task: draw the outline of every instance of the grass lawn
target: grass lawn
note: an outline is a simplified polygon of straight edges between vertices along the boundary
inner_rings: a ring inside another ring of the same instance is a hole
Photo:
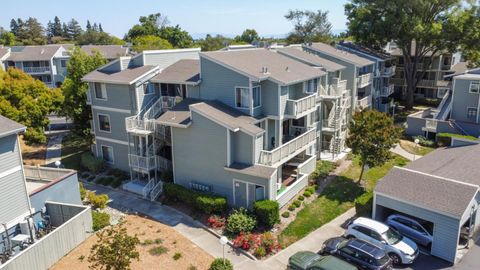
[[[365,188],[359,185],[357,182],[360,172],[359,158],[354,157],[351,166],[343,173],[332,181],[323,191],[318,198],[308,205],[298,213],[296,219],[280,234],[279,239],[282,246],[285,247],[306,236],[311,232],[332,220],[354,206],[355,199],[364,193],[365,189],[370,190],[374,187],[377,181],[385,175],[394,166],[403,166],[407,164],[408,160],[400,156],[394,155],[391,160],[386,163],[382,166],[376,167],[366,170],[364,174]]]
[[[65,168],[72,169],[79,171],[81,170],[80,164],[81,162],[81,156],[85,151],[89,151],[90,141],[89,137],[82,137],[72,133],[67,134],[62,141],[62,163]]]
[[[435,150],[435,148],[422,146],[418,145],[415,148],[415,143],[412,142],[407,140],[400,140],[400,145],[403,149],[412,154],[420,155],[422,156],[427,154]]]

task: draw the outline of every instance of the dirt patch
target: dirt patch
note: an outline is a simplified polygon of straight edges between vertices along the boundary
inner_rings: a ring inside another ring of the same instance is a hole
[[[208,269],[214,258],[172,228],[153,220],[133,215],[127,215],[125,219],[125,226],[129,234],[136,234],[142,243],[137,247],[140,254],[140,261],[133,261],[131,265],[131,269]],[[87,261],[91,246],[97,241],[97,237],[93,235],[54,265],[50,270],[87,270],[89,264]],[[79,259],[83,256],[83,260]],[[182,255],[175,255],[178,253]]]
[[[47,148],[47,143],[43,144],[27,145],[23,139],[23,136],[19,136],[19,140],[22,153],[23,163],[27,165],[33,165],[31,166],[40,165],[44,165],[45,163],[46,152]],[[47,140],[48,142],[48,138],[47,136]]]

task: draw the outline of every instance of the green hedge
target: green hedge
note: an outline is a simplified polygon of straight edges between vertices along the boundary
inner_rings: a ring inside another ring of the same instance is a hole
[[[456,134],[452,133],[438,133],[436,137],[437,143],[442,146],[450,146],[451,144],[452,138],[457,138],[476,141],[479,139],[477,138],[472,136]]]
[[[92,223],[93,223],[92,227],[94,231],[97,231],[109,225],[110,225],[110,215],[107,213],[95,211],[92,211]]]
[[[279,209],[279,205],[277,201],[267,200],[263,200],[261,201],[256,201],[254,204],[253,209],[259,223],[269,228],[271,228],[276,224],[280,222]]]
[[[91,172],[96,173],[103,169],[104,163],[102,159],[94,157],[90,152],[87,152],[81,155],[81,166]]]
[[[355,201],[355,207],[357,215],[358,216],[371,217],[372,213],[373,199],[373,192],[369,191],[356,198]]]
[[[207,194],[185,188],[185,187],[171,183],[164,183],[164,195],[167,201],[176,202],[182,202],[187,204],[192,207],[194,207],[203,212],[207,214],[216,213],[221,213],[227,209],[227,202],[226,198]]]
[[[212,262],[210,268],[209,266],[209,270],[233,270],[233,264],[227,259],[217,258]]]

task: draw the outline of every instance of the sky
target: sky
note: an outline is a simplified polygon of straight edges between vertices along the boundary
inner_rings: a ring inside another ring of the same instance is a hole
[[[159,12],[166,15],[172,25],[178,24],[184,29],[191,33],[193,37],[203,36],[207,33],[218,34],[237,35],[247,28],[255,28],[260,36],[268,37],[274,35],[280,35],[288,33],[292,28],[292,24],[285,19],[284,15],[291,9],[325,10],[329,11],[329,20],[332,24],[333,33],[346,29],[346,20],[343,7],[347,0],[244,0],[239,1],[217,0],[179,0],[175,1],[153,0],[94,0],[64,1],[50,0],[46,1],[30,0],[15,0],[2,3],[2,14],[0,18],[0,25],[9,30],[11,18],[21,18],[36,17],[44,25],[56,15],[64,22],[74,18],[85,28],[87,20],[100,23],[105,31],[122,38],[131,26],[137,23],[140,16]]]

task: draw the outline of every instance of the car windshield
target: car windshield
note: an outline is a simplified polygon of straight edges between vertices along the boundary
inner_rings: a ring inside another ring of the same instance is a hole
[[[390,227],[387,231],[382,234],[383,239],[385,239],[389,245],[393,245],[401,241],[403,238],[397,231],[391,228]]]

